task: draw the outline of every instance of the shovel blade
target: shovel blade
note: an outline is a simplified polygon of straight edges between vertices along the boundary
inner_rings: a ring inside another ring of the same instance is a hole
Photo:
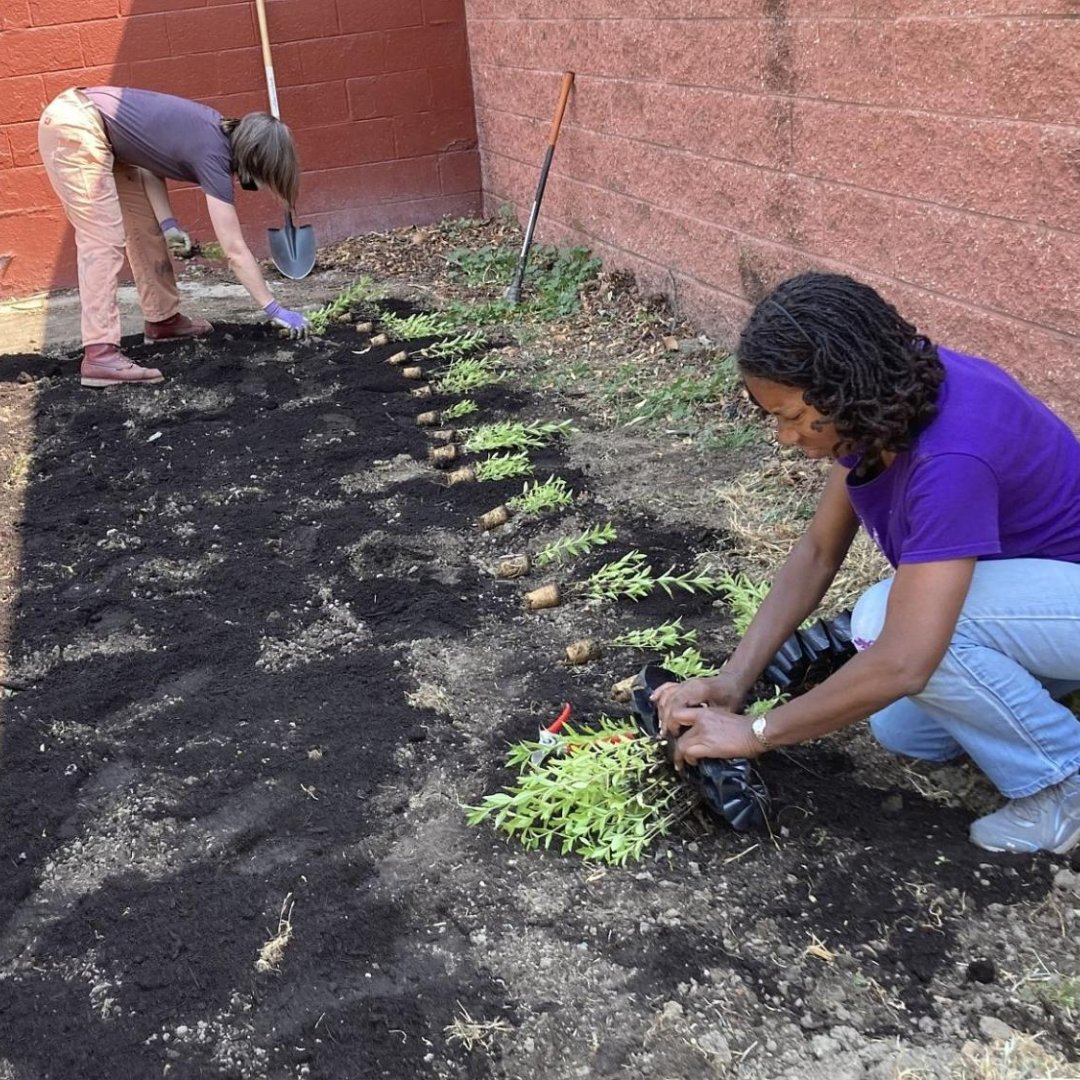
[[[310,273],[314,265],[316,257],[316,245],[313,227],[309,225],[296,227],[289,212],[282,228],[272,228],[268,230],[269,246],[272,260],[280,272],[287,277],[294,280],[302,279]]]

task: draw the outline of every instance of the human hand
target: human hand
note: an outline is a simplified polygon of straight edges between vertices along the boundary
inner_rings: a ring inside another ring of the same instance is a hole
[[[674,744],[674,764],[678,770],[687,764],[696,765],[703,759],[755,758],[763,752],[763,745],[752,732],[748,718],[723,709],[704,707],[692,707],[674,711],[672,715],[673,724],[685,729]]]
[[[674,737],[678,736],[681,725],[674,723],[671,718],[675,712],[698,706],[714,706],[734,713],[741,709],[745,696],[732,677],[722,671],[717,676],[692,678],[682,682],[665,683],[655,691],[651,699],[656,704],[662,733]]]
[[[275,300],[271,300],[263,309],[275,325],[288,332],[288,337],[299,339],[306,338],[311,330],[305,315],[285,308]]]
[[[181,258],[189,258],[193,252],[193,244],[190,236],[180,225],[175,218],[170,217],[162,221],[160,225],[171,255]]]

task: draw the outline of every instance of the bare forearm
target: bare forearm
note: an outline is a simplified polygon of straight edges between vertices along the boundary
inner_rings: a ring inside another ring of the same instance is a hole
[[[173,216],[166,186],[164,180],[148,170],[140,168],[145,192],[157,219],[159,223]]]
[[[259,266],[249,249],[245,245],[242,250],[238,249],[228,252],[228,258],[230,266],[237,279],[248,291],[260,308],[265,307],[273,298],[265,282]]]
[[[748,692],[781,645],[791,634],[817,607],[836,574],[837,568],[819,558],[813,546],[803,538],[796,546],[775,577],[769,592],[742,640],[725,665],[725,671],[735,678],[744,692]]]
[[[788,703],[773,709],[768,718],[768,739],[771,744],[779,746],[791,745],[821,736],[868,717],[888,705],[918,690],[919,679],[902,661],[891,657],[888,650],[873,647],[865,652],[857,654],[823,683]]]

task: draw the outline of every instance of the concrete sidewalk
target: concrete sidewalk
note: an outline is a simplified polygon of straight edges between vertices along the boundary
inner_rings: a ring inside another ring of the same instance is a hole
[[[36,353],[54,355],[71,352],[81,346],[80,308],[77,290],[65,290],[0,303],[0,354]],[[217,321],[242,322],[257,321],[265,317],[244,288],[233,282],[178,278],[184,313]],[[272,281],[268,283],[283,304],[301,310],[321,305],[333,297],[347,279],[339,270],[316,272],[301,281]],[[141,332],[142,320],[134,285],[124,285],[118,292],[124,334]]]

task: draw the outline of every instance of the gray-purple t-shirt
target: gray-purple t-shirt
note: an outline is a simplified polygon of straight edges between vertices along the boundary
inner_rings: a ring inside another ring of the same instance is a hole
[[[975,557],[979,559],[1043,558],[1080,563],[1080,441],[1060,418],[1004,371],[989,362],[938,347],[947,376],[939,389],[939,412],[909,450],[898,454],[890,466],[869,482],[857,484],[849,474],[847,491],[859,519],[892,565]],[[857,463],[858,454],[839,459],[848,468]]]
[[[234,203],[230,138],[221,130],[221,114],[208,107],[176,96],[138,89],[114,87],[93,87],[81,90],[101,113],[107,136],[117,161],[144,168],[158,176],[196,183],[208,194],[230,204]]]

